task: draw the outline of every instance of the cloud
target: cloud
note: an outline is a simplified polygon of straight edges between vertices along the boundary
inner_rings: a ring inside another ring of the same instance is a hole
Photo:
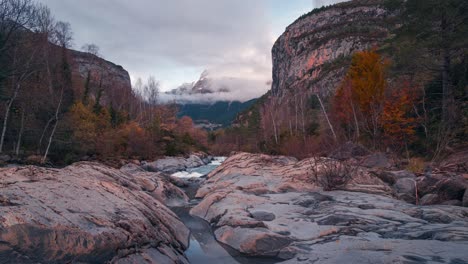
[[[82,44],[90,42],[97,44],[105,58],[122,65],[129,71],[133,78],[153,75],[162,82],[164,89],[174,88],[181,83],[196,80],[201,72],[205,69],[209,70],[214,78],[241,78],[263,83],[271,79],[271,60],[272,30],[266,13],[268,0],[242,0],[230,1],[208,0],[179,0],[175,1],[159,0],[140,0],[136,1],[120,0],[82,0],[78,1],[66,0],[41,0],[50,7],[57,18],[71,23],[75,34],[75,47],[81,47]],[[260,86],[263,93],[267,90],[264,86]]]
[[[128,70],[133,80],[139,77],[146,79],[151,75],[160,80],[163,90],[171,90],[183,83],[195,81],[204,70],[209,70],[211,78],[223,83],[231,89],[239,89],[238,95],[244,99],[246,95],[261,95],[271,88],[264,84],[271,80],[271,48],[278,35],[299,16],[316,7],[339,1],[321,0],[297,0],[293,1],[273,0],[115,0],[36,0],[49,6],[57,19],[70,22],[75,34],[75,48],[79,48],[86,43],[96,43],[100,48],[101,54],[107,59],[121,65]],[[235,83],[228,80],[237,80],[243,84]]]
[[[193,102],[200,103],[212,103],[216,101],[239,101],[244,102],[254,98],[260,98],[265,92],[265,91],[270,89],[271,85],[269,82],[263,82],[260,80],[240,78],[230,78],[222,77],[224,78],[210,79],[210,88],[217,88],[216,92],[205,94],[178,94],[176,95],[164,93],[160,93],[160,100],[163,102],[171,102],[175,101],[179,103]],[[227,88],[227,91],[218,92],[222,88]]]

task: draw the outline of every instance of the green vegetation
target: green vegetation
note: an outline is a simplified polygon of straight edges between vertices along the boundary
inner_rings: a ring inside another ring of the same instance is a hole
[[[242,112],[248,108],[256,102],[256,99],[254,99],[246,102],[242,103],[238,101],[229,102],[225,101],[216,102],[212,104],[184,104],[179,106],[179,111],[178,116],[180,117],[187,116],[191,117],[194,121],[201,121],[205,120],[211,123],[216,124],[220,124],[224,127],[230,126],[236,117],[238,113]]]

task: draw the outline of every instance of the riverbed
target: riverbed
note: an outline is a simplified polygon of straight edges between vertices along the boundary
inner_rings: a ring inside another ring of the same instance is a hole
[[[227,159],[224,157],[216,157],[208,164],[203,166],[182,171],[173,174],[172,176],[184,179],[189,183],[186,188],[182,188],[190,198],[190,202],[188,206],[171,208],[179,217],[191,232],[189,247],[185,253],[190,263],[195,264],[234,264],[238,263],[245,264],[270,264],[280,262],[276,259],[264,258],[257,258],[245,256],[233,249],[218,242],[215,238],[212,228],[208,222],[198,217],[190,215],[190,210],[200,202],[195,197],[196,192],[200,185],[208,174],[222,164]]]

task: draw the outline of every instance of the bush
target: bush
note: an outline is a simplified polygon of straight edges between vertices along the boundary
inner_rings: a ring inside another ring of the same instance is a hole
[[[357,174],[359,166],[348,161],[342,161],[328,158],[318,157],[314,157],[310,160],[311,166],[310,173],[314,181],[326,191],[339,190],[344,188],[354,177]]]
[[[409,162],[406,169],[416,174],[424,172],[425,165],[425,161],[421,158],[411,158],[409,161]]]

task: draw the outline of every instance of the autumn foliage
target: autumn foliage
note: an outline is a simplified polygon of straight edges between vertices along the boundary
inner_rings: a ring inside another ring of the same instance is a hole
[[[372,50],[370,51],[357,52],[353,57],[351,66],[345,78],[335,94],[333,105],[333,114],[343,131],[345,137],[366,143],[375,148],[382,148],[386,146],[392,146],[400,149],[411,141],[415,133],[416,120],[412,115],[412,106],[417,97],[412,90],[409,82],[404,82],[403,85],[399,84],[390,89],[387,79],[387,70],[390,64],[387,60],[383,59],[379,54]]]
[[[73,141],[77,144],[74,148],[76,155],[90,155],[99,158],[125,158],[148,159],[164,155],[175,155],[203,149],[206,144],[207,133],[194,127],[193,121],[188,117],[177,119],[169,107],[163,106],[153,106],[146,109],[151,113],[144,113],[140,116],[146,116],[147,118],[141,117],[135,120],[124,120],[119,124],[113,125],[113,119],[108,108],[102,107],[98,110],[90,103],[76,102],[71,108],[69,114],[69,121],[73,123],[73,131],[72,129]]]

